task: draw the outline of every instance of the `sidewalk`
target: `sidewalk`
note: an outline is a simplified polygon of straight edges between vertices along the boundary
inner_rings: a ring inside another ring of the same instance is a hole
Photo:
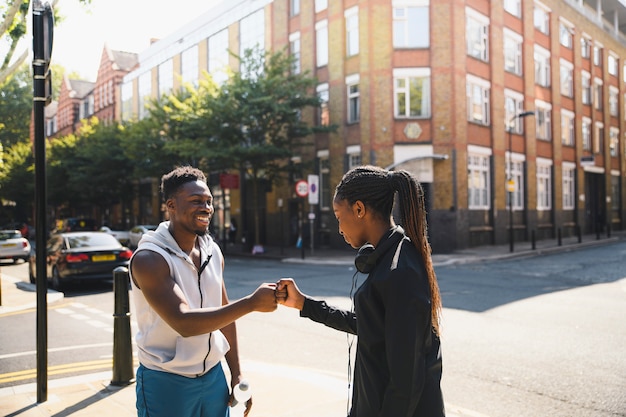
[[[136,416],[134,383],[121,387],[111,385],[112,372],[102,372],[75,377],[48,380],[48,401],[37,404],[37,385],[33,383],[0,389],[0,415],[10,417],[49,417],[80,416],[85,417],[111,415],[118,417]],[[347,394],[344,376],[325,373],[309,368],[282,367],[267,363],[243,361],[248,377],[255,382],[255,403],[250,417],[312,417],[345,415]],[[433,254],[434,267],[454,264],[536,256],[548,253],[573,250],[583,247],[613,243],[626,237],[626,232],[618,231],[609,236],[584,235],[579,243],[577,237],[563,238],[560,246],[557,240],[538,240],[534,250],[529,242],[515,242],[514,252],[510,252],[510,245],[488,246],[468,249],[449,254]],[[284,262],[347,265],[353,264],[355,251],[347,247],[343,250],[316,249],[312,252],[307,247],[302,258],[302,250],[297,248],[265,247],[263,253],[254,255],[242,251],[241,246],[230,246],[225,249],[225,257],[250,257],[272,259],[280,259]],[[2,273],[0,268],[1,294],[0,316],[36,307],[35,286]],[[446,404],[448,417],[487,417],[474,412]],[[63,294],[49,289],[47,298],[49,304],[63,300]],[[304,395],[309,401],[301,401]]]

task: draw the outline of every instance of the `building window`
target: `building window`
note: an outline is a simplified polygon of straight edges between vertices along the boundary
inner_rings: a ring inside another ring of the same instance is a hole
[[[239,26],[240,38],[240,47],[239,52],[240,56],[244,56],[246,50],[257,48],[263,53],[265,50],[265,9],[260,9],[255,12],[241,19]]]
[[[407,2],[401,2],[393,1],[393,44],[394,48],[425,48],[429,47],[429,31],[430,22],[428,5],[421,5],[419,1],[413,1],[414,5],[407,5]]]
[[[620,178],[619,171],[615,172],[612,172],[611,181],[611,206],[614,211],[618,211],[620,208]]]
[[[330,172],[329,150],[320,150],[317,154],[318,161],[319,179],[319,198],[320,208],[324,210],[330,210],[331,195]]]
[[[359,29],[358,6],[356,6],[349,9],[345,10],[344,15],[345,19],[346,31],[346,56],[353,56],[359,54]]]
[[[132,109],[133,89],[133,85],[132,81],[121,84],[121,117],[123,121],[128,121],[132,119]]]
[[[504,29],[504,60],[505,70],[516,75],[522,75],[522,46],[523,38],[518,34],[507,29]]]
[[[603,148],[604,140],[604,125],[600,122],[596,122],[595,124],[593,142],[593,154],[604,154]]]
[[[490,209],[490,161],[491,149],[475,147],[468,148],[468,208],[471,210],[486,210]]]
[[[512,15],[517,17],[521,17],[521,0],[504,0],[504,10]]]
[[[525,156],[514,153],[510,154],[507,150],[506,155],[506,178],[514,180],[515,190],[511,193],[507,192],[507,198],[506,207],[509,208],[511,203],[510,199],[513,198],[513,205],[512,207],[514,211],[524,210],[524,177],[523,172]]]
[[[543,5],[535,1],[534,8],[534,14],[533,19],[534,23],[534,27],[541,32],[547,35],[549,34],[549,10]]]
[[[360,98],[359,83],[360,79],[358,74],[346,77],[347,99],[347,120],[350,124],[359,122],[360,116]]]
[[[290,15],[292,16],[296,16],[300,14],[300,0],[290,0]]]
[[[523,133],[523,118],[515,117],[517,115],[523,112],[523,95],[517,92],[511,90],[505,89],[505,127],[507,131],[511,130],[512,133],[521,134]]]
[[[591,40],[584,36],[582,37],[581,38],[581,57],[587,59],[589,59],[591,55]]]
[[[564,146],[574,146],[575,140],[574,119],[575,117],[573,112],[563,109],[561,111],[561,141]]]
[[[425,118],[431,116],[430,103],[431,99],[430,94],[430,68],[420,68],[410,69],[406,69],[394,69],[394,116],[397,118]]]
[[[208,38],[208,71],[212,76],[215,82],[221,84],[228,79],[229,56],[228,28],[216,33]]]
[[[315,27],[316,31],[316,61],[317,67],[320,67],[328,65],[329,52],[328,47],[328,20],[324,20],[316,23]]]
[[[545,87],[550,87],[550,52],[542,47],[535,45],[534,53],[535,67],[535,84]]]
[[[562,179],[562,186],[563,210],[573,210],[575,207],[575,181],[576,165],[573,163],[563,162],[562,167],[563,178]]]
[[[199,76],[198,63],[199,65],[198,56],[198,47],[199,46],[195,45],[182,52],[181,57],[181,67],[182,65],[181,73],[182,83],[188,83],[194,86],[198,85]]]
[[[301,59],[300,32],[296,32],[289,35],[290,49],[290,53],[293,58],[292,69],[292,74],[299,74],[301,71]]]
[[[152,85],[151,72],[150,70],[140,75],[138,81],[139,101],[139,105],[138,118],[141,119],[148,116],[148,111],[147,106],[151,98],[152,92]]]
[[[618,117],[619,107],[619,91],[617,87],[611,86],[609,86],[609,105],[610,115],[616,117]]]
[[[603,47],[599,44],[595,44],[593,50],[593,62],[595,66],[602,66],[602,51]]]
[[[583,150],[590,151],[591,149],[591,119],[587,117],[583,117],[582,122],[582,140]]]
[[[488,81],[472,76],[467,75],[467,91],[466,89],[467,101],[468,121],[484,125],[489,125],[490,103],[489,97],[490,93],[490,84]]]
[[[560,20],[559,25],[559,36],[560,44],[568,49],[572,49],[573,45],[573,41],[572,28],[571,24],[566,23]]]
[[[608,63],[607,61],[608,67],[608,71],[610,75],[617,76],[618,74],[618,59],[614,54],[610,53],[609,52],[608,59]]]
[[[615,127],[610,127],[609,132],[610,138],[609,136],[610,156],[613,157],[617,157],[619,152],[619,129]]]
[[[356,167],[360,166],[362,164],[361,153],[361,145],[353,145],[347,147],[346,151],[347,163],[347,169],[349,170]]]
[[[318,13],[328,8],[328,0],[315,0],[315,12]]]
[[[595,109],[600,110],[603,108],[603,83],[602,79],[598,78],[594,78],[594,98],[593,100],[595,105]]]
[[[169,95],[172,90],[173,86],[173,62],[171,58],[167,60],[158,66],[158,90],[159,98],[165,95]]]
[[[485,16],[480,14],[472,9],[466,8],[466,28],[467,50],[468,55],[483,61],[488,62],[489,57],[488,55],[489,45],[488,41],[489,37],[489,19]]]
[[[582,71],[581,75],[582,93],[582,103],[586,105],[591,105],[592,94],[591,83],[591,77],[590,72]]]
[[[536,100],[535,105],[536,109],[535,113],[536,117],[536,135],[537,139],[552,141],[551,132],[551,104],[541,101]]]
[[[320,106],[318,110],[317,124],[321,126],[330,126],[329,99],[329,87],[328,83],[324,83],[317,86],[316,90],[318,96],[320,100]]]
[[[551,179],[552,173],[552,161],[542,158],[537,158],[537,211],[551,210],[552,206],[552,183]]]
[[[568,97],[573,97],[574,93],[573,84],[573,71],[574,67],[573,64],[565,60],[561,59],[560,64],[560,87],[562,95]]]

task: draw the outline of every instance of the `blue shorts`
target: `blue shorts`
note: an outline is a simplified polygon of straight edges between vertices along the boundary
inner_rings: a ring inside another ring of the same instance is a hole
[[[136,406],[139,417],[229,417],[229,390],[221,363],[219,363],[208,372],[202,376],[195,378],[190,378],[166,372],[152,370],[140,365],[137,371],[136,382]]]

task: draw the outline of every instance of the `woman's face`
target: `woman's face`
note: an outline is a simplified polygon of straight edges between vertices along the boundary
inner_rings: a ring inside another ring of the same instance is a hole
[[[351,206],[347,200],[338,200],[336,197],[333,201],[333,208],[335,216],[338,222],[338,228],[339,234],[343,236],[345,241],[354,248],[357,249],[367,243],[365,236],[365,229],[363,220],[361,217],[363,214],[359,207],[359,201]]]

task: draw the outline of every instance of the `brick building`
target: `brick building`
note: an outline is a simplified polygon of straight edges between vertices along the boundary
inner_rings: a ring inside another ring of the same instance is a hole
[[[239,53],[256,43],[267,50],[278,50],[287,45],[298,60],[297,68],[310,71],[319,80],[317,91],[324,102],[318,113],[302,115],[313,123],[332,123],[339,126],[337,133],[318,135],[310,155],[301,155],[302,160],[314,158],[320,181],[320,204],[313,207],[316,243],[343,246],[330,205],[334,186],[349,168],[362,162],[414,171],[426,189],[431,240],[434,251],[445,252],[470,246],[536,239],[623,228],[625,211],[625,106],[626,8],[620,1],[552,0],[535,1],[439,0],[240,0],[221,4],[139,54],[139,66],[125,76],[121,89],[121,119],[143,118],[146,101],[178,87],[180,81],[195,81],[203,69],[219,77],[224,65],[237,69],[227,50]],[[291,185],[268,193],[262,203],[265,215],[262,243],[276,244],[293,240],[294,225],[309,207],[296,197]],[[250,221],[244,180],[241,190],[230,190],[230,215],[241,218],[242,231]],[[217,186],[214,191],[219,200],[222,191]],[[154,206],[155,201],[148,198],[144,203]],[[226,222],[225,212],[217,216]]]

